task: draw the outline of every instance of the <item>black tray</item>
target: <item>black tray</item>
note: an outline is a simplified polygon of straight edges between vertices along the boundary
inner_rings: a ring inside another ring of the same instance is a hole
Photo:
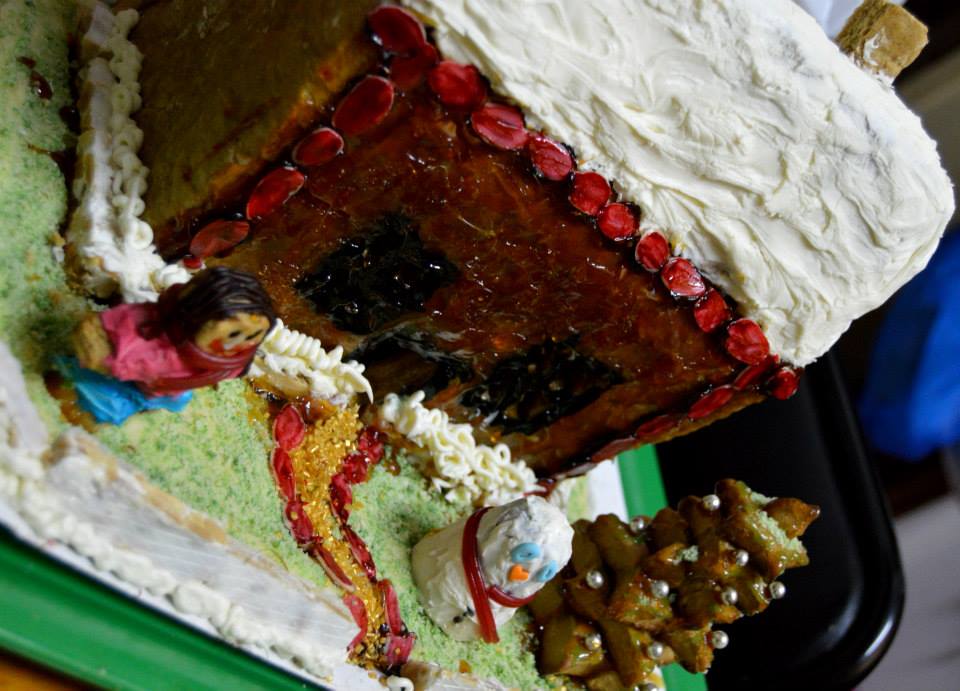
[[[811,557],[811,566],[786,573],[787,596],[758,617],[746,618],[724,628],[731,637],[730,647],[719,652],[707,678],[710,691],[788,691],[792,689],[851,689],[869,673],[887,651],[899,624],[904,598],[904,580],[890,516],[878,478],[869,461],[834,358],[828,355],[805,372],[798,395],[786,402],[768,401],[694,434],[657,447],[668,498],[672,505],[687,494],[703,495],[711,492],[714,481],[728,476],[740,479],[767,496],[793,496],[821,506],[822,514],[803,538]]]

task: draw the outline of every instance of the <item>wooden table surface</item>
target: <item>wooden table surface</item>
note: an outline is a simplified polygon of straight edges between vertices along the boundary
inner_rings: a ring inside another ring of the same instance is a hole
[[[0,651],[0,691],[76,691],[89,688],[80,683],[70,679],[27,660],[18,657],[4,651]]]

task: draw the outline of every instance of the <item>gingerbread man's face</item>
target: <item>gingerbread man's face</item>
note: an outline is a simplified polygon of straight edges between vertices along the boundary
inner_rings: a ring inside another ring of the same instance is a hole
[[[208,353],[219,356],[231,356],[259,345],[266,335],[269,328],[269,320],[261,314],[238,313],[225,319],[205,322],[195,335],[194,342],[200,349]]]

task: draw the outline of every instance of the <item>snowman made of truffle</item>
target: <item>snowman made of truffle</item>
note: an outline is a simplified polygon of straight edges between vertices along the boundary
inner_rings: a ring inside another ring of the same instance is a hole
[[[479,637],[492,644],[498,641],[497,629],[508,621],[517,609],[531,601],[536,594],[571,558],[573,531],[566,518],[559,509],[538,496],[528,496],[498,507],[485,507],[447,527],[426,535],[414,548],[412,554],[413,573],[425,611],[445,633],[457,640],[472,640]]]

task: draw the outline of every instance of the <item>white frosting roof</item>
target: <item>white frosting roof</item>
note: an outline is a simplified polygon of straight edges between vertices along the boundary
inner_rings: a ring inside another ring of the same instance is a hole
[[[436,28],[439,47],[451,59],[475,64],[492,82],[495,90],[517,101],[535,125],[574,147],[582,167],[598,170],[617,183],[624,197],[642,205],[644,226],[664,229],[675,247],[738,302],[741,310],[762,325],[773,349],[789,362],[804,366],[823,354],[856,318],[876,307],[926,265],[954,209],[953,192],[932,140],[892,90],[855,66],[827,37],[811,17],[787,0],[408,0]]]

